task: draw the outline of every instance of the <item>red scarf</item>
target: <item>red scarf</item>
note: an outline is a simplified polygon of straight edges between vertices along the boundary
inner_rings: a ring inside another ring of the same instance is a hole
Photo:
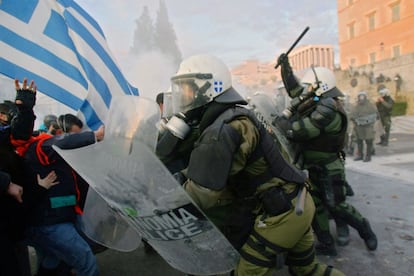
[[[46,133],[42,133],[37,136],[32,136],[27,140],[18,140],[11,137],[11,142],[14,147],[15,147],[16,151],[20,156],[24,156],[30,145],[35,142],[45,140],[50,138],[54,136],[51,135]]]

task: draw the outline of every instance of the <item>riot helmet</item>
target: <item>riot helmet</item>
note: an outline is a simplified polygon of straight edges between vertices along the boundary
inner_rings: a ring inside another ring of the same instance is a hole
[[[366,102],[368,97],[367,92],[365,91],[360,91],[359,93],[358,91],[357,98],[357,102],[361,104]]]
[[[232,86],[232,81],[230,72],[227,66],[221,60],[214,56],[208,55],[194,55],[182,61],[176,74],[171,78],[172,90],[173,112],[176,113],[180,112],[185,113],[198,108],[204,106],[213,101],[220,103],[235,103],[246,104],[245,100],[237,93]]]
[[[382,88],[377,92],[381,95],[379,96],[382,96],[383,97],[391,95],[390,94],[390,92],[388,88],[384,87]]]
[[[310,92],[314,92],[315,95],[319,97],[321,96],[328,97],[340,97],[344,95],[336,88],[336,80],[333,71],[327,68],[323,67],[312,67],[307,70],[301,80],[301,82],[304,87],[304,93]]]

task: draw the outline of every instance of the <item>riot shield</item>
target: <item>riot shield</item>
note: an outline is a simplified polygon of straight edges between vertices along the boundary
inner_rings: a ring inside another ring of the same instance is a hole
[[[125,219],[119,215],[119,213],[109,205],[106,202],[95,190],[91,188],[88,191],[87,197],[84,208],[84,212],[82,218],[82,232],[95,242],[110,248],[120,251],[127,252],[135,250],[141,244],[141,237],[135,229],[129,225]]]
[[[188,274],[209,275],[229,272],[235,267],[239,257],[238,253],[218,229],[207,218],[195,204],[154,153],[155,144],[157,140],[157,123],[160,119],[159,108],[156,103],[145,98],[132,96],[123,96],[113,99],[108,117],[109,121],[106,130],[105,139],[101,142],[82,148],[70,150],[62,150],[56,147],[53,148],[72,166],[108,204],[113,210],[146,239],[153,248],[173,267]]]
[[[277,143],[283,156],[292,164],[295,159],[295,151],[292,144],[287,139],[282,129],[275,125],[273,123],[278,116],[282,116],[276,105],[268,95],[264,93],[259,93],[258,92],[250,96],[248,100],[248,106],[252,109],[256,116],[262,123],[266,129],[270,132]]]

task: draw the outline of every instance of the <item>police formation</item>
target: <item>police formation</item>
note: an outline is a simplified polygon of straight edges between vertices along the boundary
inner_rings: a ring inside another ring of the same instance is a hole
[[[326,244],[328,244],[329,232],[323,232],[327,222],[315,223],[330,213],[356,228],[372,250],[376,248],[376,239],[367,222],[352,206],[347,205],[337,190],[343,188],[343,160],[339,157],[337,149],[340,145],[342,132],[340,121],[346,118],[344,113],[336,112],[316,123],[319,127],[325,122],[323,133],[334,130],[335,134],[325,138],[321,136],[312,147],[300,151],[308,157],[308,151],[313,152],[320,143],[334,139],[331,152],[323,153],[311,160],[332,160],[328,163],[308,163],[303,167],[296,166],[286,159],[275,138],[250,109],[246,108],[246,102],[232,86],[230,71],[225,64],[214,56],[204,55],[196,55],[184,60],[172,80],[172,87],[171,91],[173,116],[164,121],[157,147],[157,155],[176,177],[194,201],[240,253],[240,258],[233,272],[234,275],[266,275],[287,265],[291,275],[344,275],[339,270],[318,262],[315,257],[314,236],[314,224],[320,239],[326,234]],[[295,124],[293,120],[286,120],[293,128],[285,130],[292,142],[297,142],[293,136],[297,130],[295,126],[303,123]],[[311,180],[318,184],[311,183],[302,169],[310,170]],[[298,94],[307,90],[298,84],[295,88]],[[322,105],[318,110],[326,110],[334,107]],[[329,174],[324,173],[327,165],[331,168]],[[328,186],[330,191],[320,195],[321,190],[326,191]],[[328,124],[328,120],[333,121],[339,125]],[[318,214],[315,219],[315,200]],[[327,97],[329,104],[335,98]],[[300,102],[297,110],[303,110]],[[299,118],[294,113],[291,118]],[[302,134],[308,130],[299,130]],[[314,78],[310,85],[316,82]]]

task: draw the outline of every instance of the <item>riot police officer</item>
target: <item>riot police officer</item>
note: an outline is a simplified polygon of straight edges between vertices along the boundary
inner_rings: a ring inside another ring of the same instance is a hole
[[[357,154],[354,160],[357,161],[362,160],[365,162],[370,162],[373,149],[373,144],[375,133],[374,125],[378,117],[377,109],[374,104],[369,101],[367,93],[364,91],[360,91],[357,96],[357,103],[351,111],[350,115],[350,119],[353,123],[357,142]],[[364,152],[364,147],[365,149],[365,155]],[[364,146],[365,143],[366,149]]]
[[[384,130],[384,134],[380,136],[380,142],[376,144],[383,146],[388,146],[390,132],[391,126],[391,116],[394,103],[394,101],[391,96],[390,93],[389,89],[385,87],[382,87],[378,92],[380,96],[378,98],[376,102],[376,106],[379,113],[381,122]]]
[[[191,151],[187,168],[181,172],[185,177],[184,188],[197,204],[225,235],[242,256],[235,271],[236,275],[264,275],[279,266],[288,265],[291,272],[296,275],[342,275],[340,271],[316,262],[314,255],[313,234],[310,228],[314,212],[314,206],[311,196],[303,189],[306,179],[302,172],[290,164],[283,158],[274,141],[251,111],[243,107],[246,103],[232,86],[230,71],[224,63],[216,57],[208,55],[196,55],[184,60],[172,80],[172,95],[175,114],[166,125],[167,130],[184,142],[190,133],[194,134],[193,128],[197,128],[198,137],[194,143],[190,137]],[[298,216],[293,208],[300,190],[305,198],[303,215]]]
[[[312,185],[311,193],[316,206],[316,213],[312,225],[319,242],[316,247],[317,253],[328,255],[337,255],[334,239],[329,230],[329,215],[333,216],[337,222],[342,222],[338,228],[339,240],[342,245],[348,244],[349,234],[346,225],[350,225],[357,230],[369,250],[375,250],[377,246],[377,239],[368,222],[355,207],[346,202],[345,186],[346,180],[345,173],[343,148],[347,126],[347,116],[338,98],[343,95],[337,88],[334,74],[331,70],[322,67],[310,68],[299,82],[292,70],[286,55],[282,54],[279,58],[283,82],[288,93],[292,100],[292,105],[286,110],[285,115],[279,118],[275,122],[286,131],[286,135],[297,147],[297,155],[301,156],[302,164],[298,164],[298,166],[309,171],[309,175]]]

